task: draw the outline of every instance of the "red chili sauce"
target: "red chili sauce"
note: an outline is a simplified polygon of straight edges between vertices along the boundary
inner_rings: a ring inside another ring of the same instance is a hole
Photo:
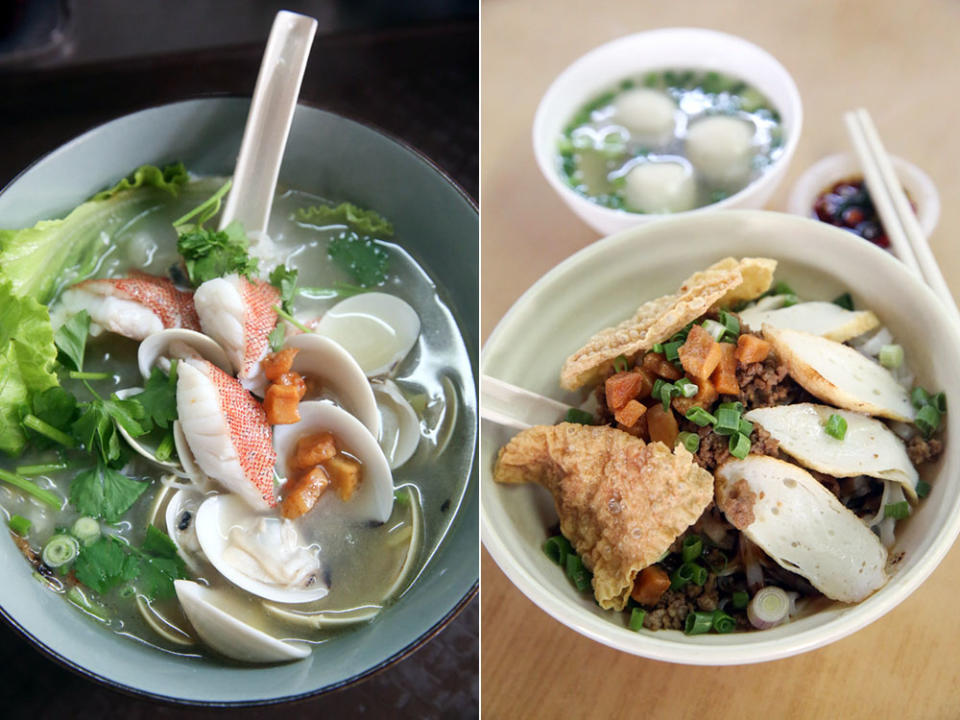
[[[889,248],[890,241],[879,217],[862,177],[856,176],[838,182],[818,195],[814,203],[813,210],[814,214],[819,220],[850,231],[882,248]],[[911,205],[915,211],[917,206],[911,201]]]

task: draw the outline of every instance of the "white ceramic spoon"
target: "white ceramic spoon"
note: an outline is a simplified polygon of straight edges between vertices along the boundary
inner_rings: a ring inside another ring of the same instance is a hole
[[[240,221],[248,235],[266,232],[282,159],[317,23],[314,18],[286,11],[280,11],[274,21],[261,64],[230,190],[220,220],[220,230],[235,219]]]
[[[563,419],[571,406],[515,386],[484,374],[481,379],[481,418],[506,427],[523,430],[535,425],[554,425]]]

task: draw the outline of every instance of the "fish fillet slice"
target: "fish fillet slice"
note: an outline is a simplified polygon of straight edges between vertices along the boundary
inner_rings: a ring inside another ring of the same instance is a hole
[[[270,333],[277,324],[277,314],[272,308],[280,302],[280,292],[270,284],[260,281],[254,283],[236,273],[205,282],[196,291],[194,301],[203,331],[215,340],[224,348],[244,386],[250,388],[257,386],[257,380],[261,373],[260,362],[268,351]]]
[[[255,510],[276,506],[273,480],[276,455],[272,445],[272,433],[261,405],[235,379],[206,360],[192,358],[181,361],[178,369],[177,392],[177,409],[182,430],[197,463],[206,474],[246,500]]]
[[[193,304],[193,292],[178,290],[169,279],[135,271],[127,277],[86,280],[73,286],[64,293],[63,304],[71,314],[86,309],[95,324],[107,330],[139,341],[162,329],[181,328],[200,331],[200,322]]]

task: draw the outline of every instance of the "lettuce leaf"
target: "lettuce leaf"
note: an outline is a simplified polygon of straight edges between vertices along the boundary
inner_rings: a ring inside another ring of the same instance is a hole
[[[109,238],[126,225],[135,217],[172,193],[176,194],[187,177],[181,166],[171,166],[163,170],[145,165],[116,185],[75,208],[65,218],[39,221],[34,227],[17,230],[0,230],[0,281],[6,279],[12,283],[14,295],[27,295],[42,304],[48,303],[61,286],[84,279],[93,273],[100,259],[109,247]]]
[[[32,396],[59,384],[53,369],[57,354],[47,308],[30,298],[16,296],[11,282],[0,282],[0,450],[15,456],[23,450],[26,440],[19,421],[19,408],[30,401]]]
[[[337,224],[346,226],[360,234],[381,238],[393,237],[394,231],[392,224],[380,214],[372,210],[366,210],[347,202],[335,206],[325,205],[319,205],[298,209],[294,215],[297,221],[320,226]]]

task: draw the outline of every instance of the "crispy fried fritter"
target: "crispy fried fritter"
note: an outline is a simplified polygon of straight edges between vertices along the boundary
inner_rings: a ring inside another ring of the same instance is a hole
[[[713,307],[759,296],[769,287],[777,261],[760,258],[748,258],[738,261],[733,258],[725,258],[706,270],[694,274],[683,283],[676,294],[666,295],[641,305],[632,317],[611,328],[598,332],[579,350],[567,358],[561,371],[560,385],[569,390],[574,390],[596,380],[611,367],[615,358],[623,354],[629,361],[668,338]]]
[[[553,495],[562,530],[593,574],[594,595],[602,608],[624,609],[637,572],[657,561],[677,537],[700,516],[713,498],[713,475],[693,463],[691,455],[680,445],[672,452],[660,442],[648,444],[616,428],[563,423],[556,426],[537,426],[519,433],[500,452],[494,472],[495,481],[506,483],[536,482],[548,489]]]

